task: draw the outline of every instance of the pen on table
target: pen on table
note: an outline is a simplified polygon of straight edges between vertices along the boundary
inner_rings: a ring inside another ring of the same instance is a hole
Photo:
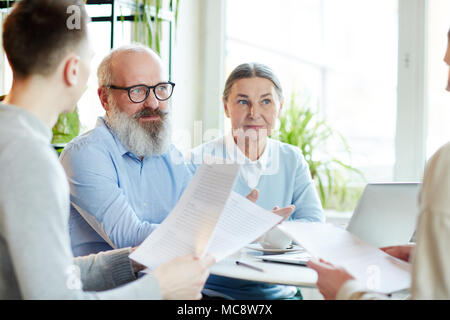
[[[264,270],[258,267],[253,266],[242,262],[240,261],[236,261],[235,262],[237,265],[241,265],[247,267],[251,269],[253,269],[257,271],[264,272]]]

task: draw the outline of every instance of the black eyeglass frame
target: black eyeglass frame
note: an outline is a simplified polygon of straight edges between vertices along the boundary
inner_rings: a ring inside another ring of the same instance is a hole
[[[113,85],[106,86],[106,88],[111,89],[120,90],[124,90],[128,92],[128,96],[131,102],[136,103],[140,103],[144,101],[148,98],[150,92],[152,89],[156,99],[160,101],[166,101],[171,98],[172,95],[174,91],[175,83],[171,82],[172,81],[168,81],[166,82],[162,82],[157,84],[153,86],[148,86],[144,84],[140,84],[127,87],[121,87]],[[131,97],[131,90],[137,87],[146,87],[147,91],[144,99],[138,102],[134,101]],[[171,92],[168,98],[164,99],[159,98],[156,93],[155,89],[159,86],[164,84],[170,84],[171,86]]]

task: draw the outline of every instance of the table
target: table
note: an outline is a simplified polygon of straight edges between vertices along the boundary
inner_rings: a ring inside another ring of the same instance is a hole
[[[211,274],[233,278],[267,283],[276,284],[292,285],[302,287],[316,287],[317,277],[317,273],[313,270],[306,267],[281,263],[265,262],[255,257],[264,255],[263,253],[251,249],[243,248],[238,252],[216,263],[210,270]],[[254,270],[244,266],[236,265],[236,261],[240,261],[262,269],[265,271],[263,272]]]

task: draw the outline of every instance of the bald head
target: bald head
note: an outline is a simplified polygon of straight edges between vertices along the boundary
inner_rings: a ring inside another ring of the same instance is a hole
[[[165,83],[169,80],[159,56],[152,50],[142,45],[134,44],[117,48],[104,58],[98,69],[98,75],[99,87],[98,92],[101,103],[106,112],[105,122],[128,150],[140,157],[164,153],[169,149],[171,136],[169,110],[169,98],[161,100],[157,99],[156,86]],[[142,92],[143,85],[147,86],[145,99],[137,102],[131,98],[131,93]],[[157,88],[165,88],[163,85]],[[170,86],[170,91],[174,87]],[[162,91],[157,94],[162,94]]]
[[[98,69],[98,81],[99,87],[106,87],[110,85],[123,86],[129,86],[137,84],[145,84],[150,85],[149,81],[153,80],[157,82],[166,81],[167,76],[160,58],[154,51],[145,46],[138,44],[133,44],[120,47],[113,50],[103,59]]]

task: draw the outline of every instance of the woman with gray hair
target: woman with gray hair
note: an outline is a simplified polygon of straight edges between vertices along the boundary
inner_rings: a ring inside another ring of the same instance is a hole
[[[255,188],[260,192],[256,204],[270,211],[277,205],[284,207],[291,206],[296,207],[289,219],[312,222],[324,222],[324,214],[307,164],[299,148],[270,138],[283,106],[284,100],[280,81],[269,67],[259,63],[244,63],[235,68],[227,79],[223,95],[223,104],[225,115],[230,119],[232,130],[224,136],[206,143],[192,150],[190,156],[190,168],[194,173],[202,162],[212,161],[235,162],[241,165],[240,173],[233,190],[241,195],[245,195]],[[219,295],[236,299],[276,299],[301,298],[301,294],[297,287],[265,284],[211,275],[208,280],[203,293],[212,296]],[[262,245],[278,231],[276,227],[260,240]]]

